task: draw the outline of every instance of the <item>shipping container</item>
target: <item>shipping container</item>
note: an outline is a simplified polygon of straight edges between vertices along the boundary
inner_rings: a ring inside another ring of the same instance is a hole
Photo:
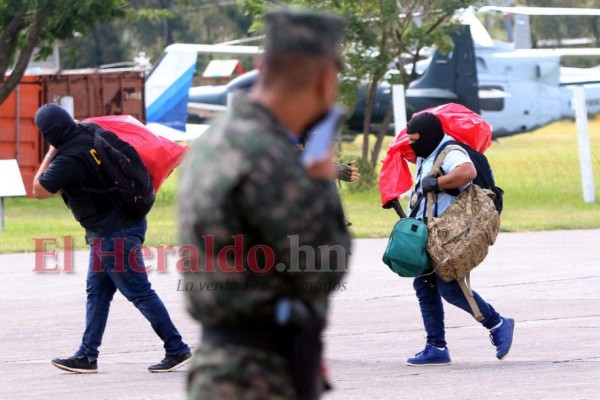
[[[32,181],[43,157],[44,145],[34,121],[35,113],[44,100],[43,87],[40,77],[26,76],[12,93],[0,106],[0,159],[16,159],[27,191],[27,195],[31,196]]]
[[[42,160],[47,148],[42,137],[34,123],[35,113],[40,106],[48,102],[61,103],[61,99],[66,96],[73,97],[75,119],[82,120],[89,117],[108,115],[128,114],[145,123],[144,90],[144,73],[137,71],[99,72],[95,70],[74,70],[52,75],[24,76],[17,88],[0,107],[0,159],[17,159],[27,192],[28,197],[32,195],[32,184],[33,178]]]

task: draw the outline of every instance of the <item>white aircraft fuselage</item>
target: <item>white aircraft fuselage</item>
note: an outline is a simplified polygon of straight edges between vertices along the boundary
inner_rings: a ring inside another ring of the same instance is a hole
[[[476,61],[481,103],[481,114],[494,128],[494,134],[498,136],[530,131],[563,118],[575,118],[575,112],[572,106],[573,89],[577,85],[583,85],[585,89],[587,109],[589,115],[600,113],[600,72],[594,68],[565,68],[560,65],[560,56],[558,52],[534,49],[520,50],[513,50],[503,43],[495,42],[494,47],[476,47]]]

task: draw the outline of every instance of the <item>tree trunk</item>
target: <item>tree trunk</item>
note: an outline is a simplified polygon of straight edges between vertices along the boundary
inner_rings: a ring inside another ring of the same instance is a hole
[[[374,100],[377,88],[377,84],[379,80],[378,76],[374,75],[372,79],[370,84],[365,108],[365,112],[363,122],[363,143],[362,158],[365,163],[369,162],[368,155],[369,157],[369,144],[370,126],[372,110]]]
[[[42,32],[45,15],[38,15],[31,25],[27,36],[26,43],[19,55],[16,65],[8,79],[0,86],[0,105],[4,102],[19,83],[26,69],[35,47],[38,43]]]
[[[0,53],[0,77],[4,77],[9,65],[12,55],[15,53],[20,30],[23,28],[24,22],[22,15],[14,16],[3,29],[0,38],[0,49],[3,49]]]
[[[381,126],[379,130],[371,158],[371,166],[374,170],[377,164],[383,143],[383,140],[387,132],[393,116],[393,106],[390,106],[385,116]]]

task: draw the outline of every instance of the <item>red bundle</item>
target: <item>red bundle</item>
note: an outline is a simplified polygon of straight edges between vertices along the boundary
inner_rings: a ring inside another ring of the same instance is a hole
[[[414,114],[413,116],[425,112],[434,113],[441,121],[444,132],[460,143],[465,143],[477,151],[484,152],[491,145],[492,133],[492,127],[478,114],[459,104],[449,103],[437,107],[426,109]],[[397,198],[403,193],[407,192],[413,186],[412,177],[407,162],[416,162],[416,157],[409,145],[405,127],[393,141],[388,150],[381,169],[379,185],[382,205],[386,204],[390,201]]]
[[[152,180],[153,185],[156,192],[174,169],[180,164],[188,148],[187,146],[181,145],[163,137],[155,134],[149,130],[140,121],[129,115],[112,115],[85,119],[83,122],[89,122],[94,123],[118,136],[119,138],[133,146],[140,156]]]

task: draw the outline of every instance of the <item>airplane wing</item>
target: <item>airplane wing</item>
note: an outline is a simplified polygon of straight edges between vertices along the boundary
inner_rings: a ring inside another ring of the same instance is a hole
[[[419,97],[438,98],[445,99],[454,100],[458,98],[457,94],[451,91],[446,89],[434,88],[407,88],[405,94],[406,92],[406,97],[416,97],[421,98]]]
[[[577,68],[561,67],[560,85],[563,86],[575,85],[596,84],[600,84],[600,70],[597,68]]]
[[[562,57],[596,57],[600,56],[600,48],[555,48],[553,49],[520,49],[515,52],[518,53],[534,55],[556,55]]]
[[[188,102],[187,107],[187,113],[197,115],[202,117],[211,118],[226,111],[227,110],[227,106],[213,104],[192,102]]]
[[[146,126],[150,131],[156,134],[166,138],[173,141],[189,141],[193,140],[197,138],[201,135],[208,129],[209,125],[191,124],[186,124],[186,132],[180,130],[169,127],[160,123],[147,123]]]
[[[504,13],[524,15],[530,15],[563,16],[567,15],[576,16],[600,16],[600,9],[576,8],[545,7],[532,7],[518,6],[512,7],[490,6],[483,6],[478,9],[479,12],[488,13]]]
[[[166,53],[171,52],[189,52],[199,54],[197,53],[243,55],[257,55],[262,53],[262,48],[258,46],[221,45],[198,44],[176,43],[171,45],[170,45],[164,50]]]

